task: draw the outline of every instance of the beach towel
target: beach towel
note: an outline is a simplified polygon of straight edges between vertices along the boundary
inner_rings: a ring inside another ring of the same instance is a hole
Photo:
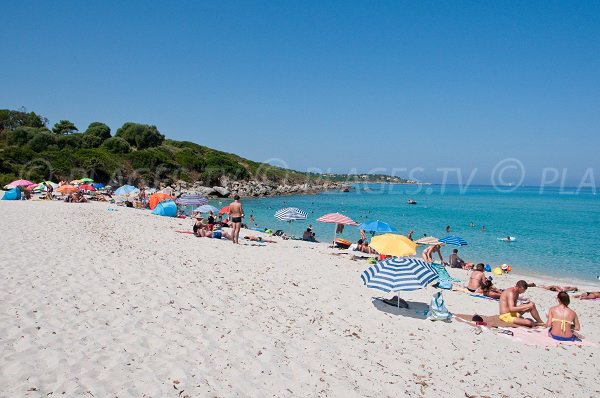
[[[565,345],[588,346],[596,346],[593,343],[585,341],[559,341],[551,338],[548,334],[548,328],[542,328],[530,329],[526,328],[518,328],[513,330],[513,336],[507,335],[501,335],[513,340],[528,345],[532,345],[546,347]]]
[[[447,271],[443,265],[436,263],[431,263],[431,265],[438,274],[438,284],[436,287],[443,289],[452,289],[452,282],[462,282],[458,279],[452,278]]]
[[[478,298],[490,300],[495,301],[499,301],[499,299],[494,298],[479,294],[470,294],[470,296]]]

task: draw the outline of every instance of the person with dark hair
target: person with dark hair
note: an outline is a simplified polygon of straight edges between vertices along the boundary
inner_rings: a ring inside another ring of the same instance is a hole
[[[523,294],[527,290],[528,286],[527,282],[523,280],[519,280],[514,287],[506,289],[501,293],[499,307],[499,319],[505,322],[521,326],[532,327],[538,325],[543,325],[544,323],[541,319],[536,306],[533,302],[528,302],[518,305],[517,304],[520,294]],[[526,313],[530,313],[534,319],[536,321],[534,322],[521,316]]]
[[[502,292],[495,288],[492,281],[488,279],[486,279],[482,284],[480,288],[476,290],[476,293],[495,299],[500,299],[501,295]]]
[[[230,205],[230,212],[229,214],[231,219],[232,235],[232,242],[235,244],[239,244],[239,235],[242,224],[242,219],[244,215],[242,206],[239,200],[240,200],[239,195],[234,195],[234,201]]]
[[[573,333],[580,330],[580,323],[577,314],[569,308],[570,300],[568,293],[564,291],[560,291],[557,296],[558,305],[550,308],[548,314],[546,325],[549,329],[548,332],[549,336],[558,341],[580,341],[580,339]]]
[[[483,284],[487,280],[484,273],[484,264],[479,263],[475,268],[470,277],[466,289],[473,293],[477,291]],[[453,265],[452,264],[451,259],[449,264]]]
[[[314,242],[313,234],[311,229],[309,226],[303,234],[302,240],[307,241]]]

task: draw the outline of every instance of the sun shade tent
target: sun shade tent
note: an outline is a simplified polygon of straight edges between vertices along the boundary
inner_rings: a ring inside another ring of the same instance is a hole
[[[159,203],[164,201],[171,200],[172,200],[172,196],[165,193],[159,192],[158,192],[151,195],[150,195],[149,199],[149,203],[150,209],[155,209]]]
[[[19,188],[16,187],[12,189],[5,192],[2,198],[2,200],[20,200],[21,196],[21,192]]]
[[[152,212],[152,214],[169,217],[175,217],[177,213],[177,207],[176,203],[172,200],[167,200],[169,201],[164,201],[160,203],[158,203]]]

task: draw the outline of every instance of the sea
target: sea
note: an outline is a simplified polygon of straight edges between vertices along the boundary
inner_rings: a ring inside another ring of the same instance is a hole
[[[489,264],[493,267],[503,264],[510,264],[512,269],[526,275],[551,275],[567,281],[581,280],[597,284],[600,270],[600,195],[590,189],[541,188],[537,187],[499,188],[488,186],[427,185],[355,184],[349,192],[332,191],[311,195],[269,197],[243,200],[245,220],[249,227],[283,230],[298,237],[310,225],[321,242],[332,242],[334,235],[334,225],[317,222],[317,218],[327,213],[340,212],[359,223],[380,220],[394,226],[400,234],[406,235],[413,229],[413,238],[417,239],[425,235],[440,238],[450,235],[458,235],[469,243],[459,248],[459,256],[467,261]],[[274,218],[275,211],[287,207],[297,207],[309,214],[306,221],[282,222]],[[340,237],[353,241],[360,238],[358,227],[346,226]],[[447,246],[441,249],[446,261],[454,246]],[[215,207],[226,205],[230,201],[214,201]],[[509,236],[516,240],[508,242],[499,239]],[[408,204],[409,199],[415,200],[416,204]],[[251,214],[256,223],[250,221]]]

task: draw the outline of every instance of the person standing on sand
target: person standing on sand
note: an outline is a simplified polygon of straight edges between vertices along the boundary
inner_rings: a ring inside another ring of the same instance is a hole
[[[239,235],[242,222],[243,212],[242,204],[239,202],[240,198],[238,195],[234,195],[234,201],[230,205],[230,213],[229,213],[231,221],[232,233],[232,242],[235,244],[239,244]]]
[[[535,304],[533,302],[529,302],[519,305],[516,304],[520,294],[522,294],[527,290],[528,286],[527,282],[523,280],[519,280],[514,287],[506,289],[503,291],[500,297],[499,310],[499,319],[505,322],[521,326],[532,327],[538,325],[543,325],[544,323],[541,319]],[[523,318],[522,315],[528,312],[535,318],[535,323],[528,319]]]

